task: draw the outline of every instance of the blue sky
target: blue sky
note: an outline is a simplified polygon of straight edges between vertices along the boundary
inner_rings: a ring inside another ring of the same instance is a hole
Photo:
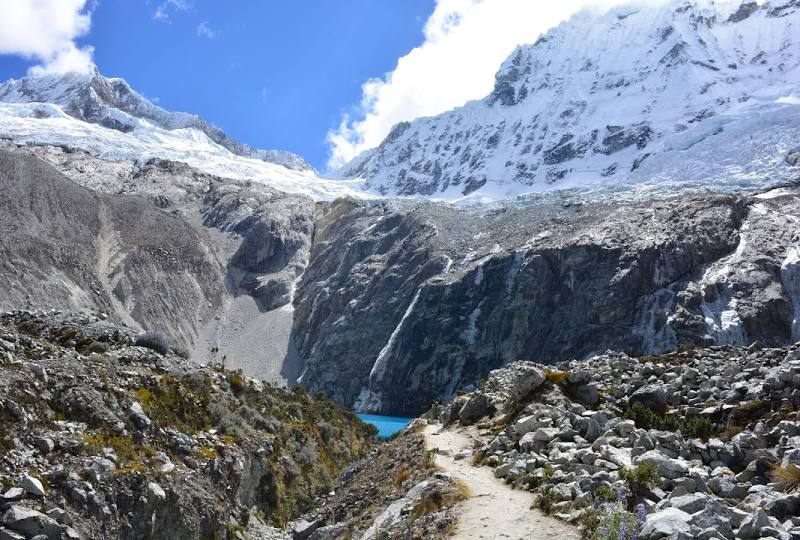
[[[330,150],[325,135],[338,126],[343,114],[358,114],[364,82],[394,69],[397,60],[423,41],[423,27],[434,8],[435,0],[300,0],[282,1],[224,0],[161,1],[151,0],[100,0],[92,12],[90,32],[77,39],[77,44],[94,46],[94,61],[104,75],[124,77],[136,89],[169,110],[181,110],[201,115],[236,139],[258,147],[284,149],[299,153],[317,167],[324,168]],[[0,80],[22,77],[35,62],[4,54],[0,58]]]

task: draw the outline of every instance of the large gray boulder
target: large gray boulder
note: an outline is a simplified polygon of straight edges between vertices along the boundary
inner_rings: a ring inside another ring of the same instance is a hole
[[[667,394],[663,386],[659,384],[649,384],[638,389],[630,396],[629,400],[630,404],[639,403],[655,411],[662,412],[667,408]]]
[[[671,537],[672,535],[691,532],[691,515],[683,511],[676,508],[668,508],[648,516],[646,521],[639,536],[640,540],[654,540]]]
[[[13,505],[3,515],[2,520],[5,525],[11,529],[26,535],[28,537],[33,537],[39,535],[43,535],[52,540],[58,540],[61,538],[62,528],[55,520],[37,511],[25,507]]]

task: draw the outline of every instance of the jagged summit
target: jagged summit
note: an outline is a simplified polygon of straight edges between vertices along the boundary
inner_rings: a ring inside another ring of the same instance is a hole
[[[57,76],[29,77],[0,84],[0,137],[21,145],[59,147],[68,150],[80,150],[106,161],[123,162],[126,167],[135,169],[154,159],[182,162],[203,172],[216,176],[263,183],[282,192],[307,195],[317,200],[329,200],[344,196],[363,198],[367,195],[360,189],[362,182],[333,181],[322,178],[300,157],[287,152],[255,149],[235,141],[200,117],[189,113],[167,111],[134,91],[124,79],[104,77],[95,69],[86,74],[71,73]]]
[[[192,128],[200,130],[214,142],[237,155],[277,164],[298,171],[313,171],[312,167],[302,157],[285,151],[257,149],[235,141],[218,128],[211,125],[198,115],[181,112],[170,112],[158,106],[134,90],[124,79],[104,77],[94,66],[88,74],[71,73],[13,80],[0,85],[0,101],[10,103],[49,103],[62,106],[66,113],[78,119],[127,133],[139,126],[142,120],[146,120],[165,130]]]
[[[681,0],[653,6],[628,5],[603,12],[584,10],[542,36],[536,43],[518,47],[497,72],[495,88],[488,97],[443,114],[397,125],[374,153],[351,170],[367,179],[367,187],[380,193],[455,198],[474,193],[473,197],[503,198],[522,193],[585,185],[634,182],[694,182],[718,189],[798,176],[787,157],[800,139],[800,33],[800,2],[744,3]]]

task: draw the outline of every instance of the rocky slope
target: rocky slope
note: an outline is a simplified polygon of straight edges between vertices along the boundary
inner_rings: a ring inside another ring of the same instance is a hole
[[[798,177],[791,165],[796,159],[798,134],[800,65],[796,27],[800,22],[800,8],[795,1],[757,2],[713,2],[709,0],[680,0],[627,5],[604,12],[585,10],[543,35],[536,43],[519,47],[500,68],[490,96],[437,116],[398,124],[378,148],[360,157],[344,170],[344,175],[365,177],[368,188],[384,194],[421,195],[443,198],[501,199],[522,193],[588,185],[645,184],[656,190],[696,189],[703,184],[723,191],[780,182]]]
[[[538,493],[541,506],[563,518],[597,529],[610,512],[619,516],[626,499],[630,509],[640,503],[644,521],[637,538],[790,538],[798,535],[800,503],[796,490],[800,476],[798,448],[800,429],[797,407],[800,402],[800,348],[796,345],[788,348],[760,348],[714,347],[660,356],[633,358],[611,351],[584,361],[545,366],[520,361],[493,372],[477,391],[457,397],[440,411],[443,423],[480,424],[482,440],[471,459],[495,468],[495,475],[518,487]]]
[[[367,204],[335,202],[318,220],[309,264],[298,286],[292,339],[305,363],[302,385],[324,391],[338,402],[365,410],[404,415],[417,415],[436,399],[452,397],[457,389],[476,383],[494,368],[518,359],[547,363],[586,356],[608,348],[635,354],[650,354],[691,345],[747,344],[782,345],[798,339],[798,203],[794,190],[777,190],[756,198],[709,194],[630,204],[582,203],[574,198],[547,204],[461,210],[442,204],[388,202]]]
[[[285,391],[216,366],[202,367],[181,358],[140,346],[135,333],[91,315],[77,316],[58,313],[7,312],[0,314],[0,449],[0,538],[110,538],[151,539],[244,538],[288,538],[267,524],[280,526],[313,506],[315,496],[330,491],[340,470],[369,451],[375,431],[329,402],[313,399],[300,388]]]
[[[460,514],[459,504],[467,495],[462,484],[437,467],[432,453],[426,449],[422,421],[417,421],[385,445],[375,448],[365,457],[349,466],[338,480],[335,491],[320,498],[320,506],[293,524],[292,530],[295,539],[324,540],[337,540],[343,538],[358,538],[364,540],[420,538],[440,539],[449,538]]]
[[[382,413],[414,415],[485,377],[490,370],[517,359],[551,363],[611,348],[633,354],[657,353],[691,344],[782,345],[798,339],[800,294],[797,189],[785,188],[750,197],[706,194],[643,202],[597,201],[575,194],[529,200],[521,204],[459,208],[444,204],[397,200],[315,202],[304,196],[283,194],[258,183],[218,178],[179,163],[157,160],[141,164],[100,160],[88,154],[49,147],[18,147],[9,143],[1,153],[3,180],[9,187],[3,213],[5,262],[0,267],[5,292],[0,305],[10,309],[27,306],[103,310],[111,319],[138,328],[167,332],[177,346],[199,361],[228,359],[252,375],[324,392],[341,405]]]
[[[228,356],[251,374],[273,381],[295,379],[299,373],[287,360],[294,283],[306,264],[313,225],[314,202],[307,197],[276,192],[262,184],[216,178],[179,163],[155,160],[142,164],[103,161],[81,152],[69,152],[50,147],[20,147],[9,145],[0,150],[0,175],[6,190],[0,217],[5,233],[0,241],[4,261],[0,265],[3,291],[0,307],[11,309],[22,307],[99,310],[132,327],[166,332],[176,346],[202,361]]]

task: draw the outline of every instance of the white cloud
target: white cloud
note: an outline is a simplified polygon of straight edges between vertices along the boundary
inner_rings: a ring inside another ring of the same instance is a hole
[[[21,56],[40,63],[30,69],[30,73],[36,75],[71,72],[88,72],[92,65],[93,48],[88,46],[80,47],[74,41],[88,32],[91,25],[91,9],[93,5],[84,0],[0,0],[0,54],[9,54]]]
[[[399,59],[394,70],[383,77],[367,81],[362,85],[361,114],[357,120],[345,115],[336,131],[328,132],[328,141],[331,148],[328,166],[334,169],[346,163],[363,151],[378,145],[397,122],[438,114],[489,94],[494,85],[494,75],[507,56],[520,44],[532,43],[543,33],[579,10],[590,5],[611,6],[621,0],[560,0],[555,2],[540,0],[437,0],[434,12],[425,24],[423,44]]]
[[[189,10],[192,6],[188,0],[163,0],[157,7],[152,17],[157,21],[166,23],[170,23],[170,12],[175,13]]]
[[[196,28],[196,32],[198,36],[203,37],[210,39],[213,39],[217,37],[219,33],[211,28],[207,21],[202,21]]]

